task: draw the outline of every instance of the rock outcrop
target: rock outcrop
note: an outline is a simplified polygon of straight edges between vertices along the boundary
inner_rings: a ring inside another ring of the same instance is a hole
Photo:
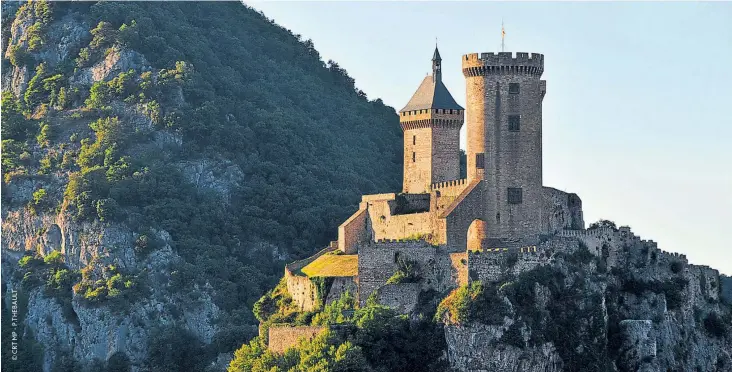
[[[643,371],[732,371],[732,302],[726,294],[730,284],[727,278],[711,268],[689,264],[684,255],[672,254],[659,250],[654,242],[641,240],[626,227],[620,229],[602,227],[594,229],[562,232],[536,248],[545,250],[545,258],[521,270],[492,270],[502,274],[483,284],[488,292],[493,291],[498,297],[474,300],[487,311],[474,310],[467,324],[451,324],[448,319],[445,332],[451,366],[460,371],[490,371],[495,370],[522,371],[587,370]],[[522,266],[521,255],[516,261],[505,265]]]

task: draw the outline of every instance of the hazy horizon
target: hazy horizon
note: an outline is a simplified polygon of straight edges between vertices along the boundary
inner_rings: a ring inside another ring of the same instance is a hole
[[[732,22],[732,3],[563,3],[429,2],[269,2],[245,2],[304,39],[312,39],[323,60],[333,59],[355,79],[356,85],[372,99],[379,98],[397,110],[404,106],[430,68],[436,36],[443,61],[443,79],[457,102],[465,106],[465,85],[459,64],[462,54],[500,51],[502,18],[506,29],[505,52],[544,53],[547,91],[543,106],[543,185],[578,194],[582,200],[586,226],[602,217],[629,227],[643,239],[654,240],[662,250],[686,254],[692,264],[707,265],[732,276],[732,264],[723,235],[732,219],[732,151],[725,142],[732,138],[732,116],[727,109],[732,100]],[[465,144],[464,125],[461,146]]]

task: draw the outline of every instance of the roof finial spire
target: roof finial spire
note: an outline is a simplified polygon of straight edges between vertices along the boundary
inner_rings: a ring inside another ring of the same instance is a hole
[[[435,49],[432,60],[433,74],[433,81],[436,82],[441,81],[441,59],[437,46],[437,37],[436,40],[436,44]]]

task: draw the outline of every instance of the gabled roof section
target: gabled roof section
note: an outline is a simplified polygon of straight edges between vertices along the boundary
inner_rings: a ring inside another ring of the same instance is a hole
[[[452,109],[465,110],[454,99],[446,87],[441,80],[435,81],[432,76],[427,76],[423,81],[406,106],[398,112],[411,111],[425,109]]]

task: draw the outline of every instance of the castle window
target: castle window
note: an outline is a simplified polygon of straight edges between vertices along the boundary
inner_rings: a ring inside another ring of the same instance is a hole
[[[413,145],[416,145],[416,136],[417,135],[413,136]]]
[[[484,169],[484,153],[477,153],[476,156],[476,168],[479,169]]]
[[[520,87],[519,83],[509,83],[509,94],[519,94],[520,92]]]
[[[511,204],[521,204],[522,202],[522,189],[520,188],[508,188],[507,191],[508,203]]]
[[[416,154],[414,151],[412,154],[412,161],[415,162],[416,162]]]
[[[520,130],[520,115],[509,115],[508,118],[508,127],[509,131],[511,131],[516,132]]]

